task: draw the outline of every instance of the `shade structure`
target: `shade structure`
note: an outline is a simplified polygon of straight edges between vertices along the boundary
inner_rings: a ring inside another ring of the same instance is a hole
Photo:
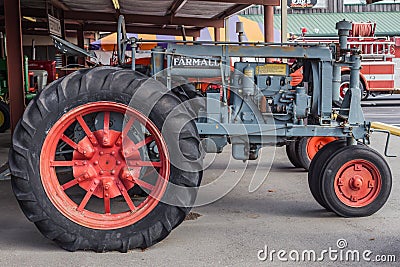
[[[264,42],[264,27],[263,23],[251,20],[243,16],[235,15],[228,19],[229,26],[228,27],[228,35],[223,29],[221,32],[221,41],[238,41],[238,36],[236,33],[236,22],[243,22],[244,26],[244,40],[250,42]],[[150,40],[155,40],[155,43],[142,44],[141,50],[149,50],[157,46],[166,47],[166,43],[158,43],[156,40],[182,40],[182,36],[155,35],[141,34],[128,34],[128,38],[134,37],[139,39]],[[113,33],[101,39],[91,43],[90,48],[91,50],[112,51],[116,50],[117,38],[117,33]],[[201,30],[200,37],[196,40],[201,41],[214,41],[214,28],[205,28]],[[281,39],[279,30],[275,29],[274,32],[274,41],[279,43]]]
[[[154,40],[155,42],[154,43],[142,44],[140,48],[140,49],[145,50],[149,50],[157,46],[161,46],[164,47],[167,45],[162,43],[159,43],[155,40],[180,40],[183,38],[181,37],[177,37],[165,35],[160,35],[138,34],[133,34],[129,33],[127,34],[128,38],[134,38],[146,40]],[[117,49],[117,33],[112,33],[90,44],[90,50],[111,51],[116,51]],[[130,46],[128,46],[127,50],[131,50]]]

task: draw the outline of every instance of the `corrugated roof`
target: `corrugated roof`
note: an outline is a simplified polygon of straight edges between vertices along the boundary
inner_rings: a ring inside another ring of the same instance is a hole
[[[47,35],[47,30],[48,10],[54,10],[51,14],[58,18],[64,17],[66,31],[116,31],[119,13],[125,15],[125,19],[127,30],[136,33],[175,35],[179,37],[182,33],[181,28],[184,24],[187,36],[199,37],[201,29],[205,27],[211,27],[222,28],[224,25],[224,19],[233,15],[254,4],[266,4],[279,5],[279,1],[273,0],[159,0],[120,0],[116,1],[106,0],[20,0],[21,4],[21,13],[23,17],[28,17],[33,18],[28,21],[24,19],[22,25],[23,32],[28,33],[35,31],[35,34],[40,34]],[[0,10],[4,10],[4,0],[0,0]],[[4,28],[4,17],[0,15],[0,20]]]
[[[338,31],[334,28],[337,22],[344,19],[356,22],[377,22],[376,36],[393,36],[400,35],[400,12],[364,12],[362,13],[324,13],[302,14],[288,14],[288,32],[292,32],[298,35],[301,34],[301,28],[304,27],[308,30],[307,36],[314,37],[319,37],[336,36]],[[263,15],[244,15],[242,16],[263,24]],[[274,20],[275,28],[280,30],[280,15],[275,15]]]

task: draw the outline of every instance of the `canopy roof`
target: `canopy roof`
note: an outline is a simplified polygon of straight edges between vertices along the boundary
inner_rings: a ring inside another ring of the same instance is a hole
[[[244,41],[253,42],[263,42],[264,38],[264,29],[263,24],[246,18],[242,16],[234,15],[227,20],[228,25],[228,32],[222,31],[220,37],[222,41],[238,41],[238,36],[235,29],[236,22],[243,22],[244,28]],[[166,44],[157,42],[157,40],[182,40],[181,36],[154,35],[129,33],[128,38],[134,37],[140,39],[149,40],[153,40],[156,42],[142,45],[141,49],[148,50],[157,46],[166,47]],[[90,49],[93,50],[112,51],[116,50],[117,40],[117,33],[112,33],[90,44]],[[196,41],[214,41],[214,28],[208,27],[201,30],[200,36]],[[274,42],[280,42],[280,31],[276,29],[274,31]],[[228,36],[225,36],[227,32]]]
[[[46,20],[48,12],[59,18],[64,17],[67,23],[66,28],[72,30],[97,31],[115,31],[117,21],[119,14],[124,14],[126,20],[128,32],[155,34],[180,35],[182,33],[178,26],[185,25],[187,36],[194,36],[199,37],[201,28],[208,27],[215,27],[222,28],[224,25],[224,19],[254,4],[269,5],[280,5],[280,0],[150,0],[152,1],[144,0],[21,0],[22,16],[38,19],[36,22],[24,20],[23,28],[33,30],[46,29],[47,25]],[[4,7],[4,0],[0,0],[0,8]]]

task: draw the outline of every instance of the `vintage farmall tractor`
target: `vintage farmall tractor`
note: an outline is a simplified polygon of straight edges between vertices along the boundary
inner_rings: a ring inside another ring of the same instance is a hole
[[[337,23],[340,39],[340,49],[329,45],[309,44],[305,45],[226,42],[157,41],[168,44],[167,48],[157,47],[151,51],[150,66],[136,64],[140,45],[149,41],[126,38],[124,18],[120,17],[118,27],[119,61],[122,67],[100,67],[78,71],[51,84],[31,101],[15,131],[9,159],[14,193],[24,213],[46,237],[54,241],[66,250],[125,251],[134,248],[146,248],[162,240],[184,220],[196,198],[197,188],[201,181],[203,152],[218,153],[230,143],[233,158],[244,161],[257,159],[261,147],[289,144],[299,137],[328,137],[334,140],[318,151],[311,162],[308,179],[311,191],[317,202],[328,210],[345,217],[369,216],[379,210],[387,200],[391,190],[392,178],[389,166],[379,153],[368,147],[371,132],[370,123],[365,121],[361,107],[361,92],[359,87],[360,57],[359,50],[348,48],[347,37],[352,24],[345,21]],[[342,66],[350,69],[350,87],[343,101],[340,101],[340,74]],[[197,90],[193,84],[212,79],[219,76],[221,83],[204,90]],[[295,85],[291,74],[296,71],[296,66],[303,66],[303,80]],[[128,70],[125,65],[125,56],[128,44],[132,47],[132,60]]]

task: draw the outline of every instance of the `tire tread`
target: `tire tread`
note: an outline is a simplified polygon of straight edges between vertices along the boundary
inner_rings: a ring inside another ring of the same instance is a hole
[[[53,214],[48,214],[49,210],[43,199],[39,199],[31,182],[32,173],[36,173],[34,179],[40,179],[39,174],[34,171],[35,167],[31,164],[32,160],[38,163],[40,155],[32,154],[32,147],[36,148],[40,145],[35,143],[35,135],[38,130],[38,122],[45,120],[48,115],[52,113],[62,114],[65,110],[59,110],[59,104],[68,101],[68,99],[78,95],[82,97],[81,101],[85,101],[88,95],[95,96],[100,99],[102,94],[107,97],[111,96],[111,91],[114,95],[131,96],[135,89],[148,80],[148,77],[134,72],[112,67],[100,67],[95,69],[78,71],[51,84],[38,95],[28,106],[16,129],[13,139],[13,144],[9,154],[13,190],[21,208],[28,219],[34,223],[42,234],[55,242],[61,247],[69,251],[84,250],[93,250],[99,252],[111,251],[115,250],[125,252],[134,248],[146,248],[165,238],[170,232],[182,222],[190,209],[166,205],[167,213],[162,219],[149,227],[145,230],[141,230],[119,238],[112,234],[108,238],[86,237],[78,231],[71,231],[66,225],[61,225],[53,219]],[[172,93],[168,93],[160,99],[162,105],[167,114],[163,114],[164,119],[180,100]],[[191,186],[199,184],[201,173],[189,175],[184,172],[176,184]],[[191,141],[199,141],[196,126],[190,125],[184,128],[197,137]],[[183,202],[194,202],[190,197]]]

